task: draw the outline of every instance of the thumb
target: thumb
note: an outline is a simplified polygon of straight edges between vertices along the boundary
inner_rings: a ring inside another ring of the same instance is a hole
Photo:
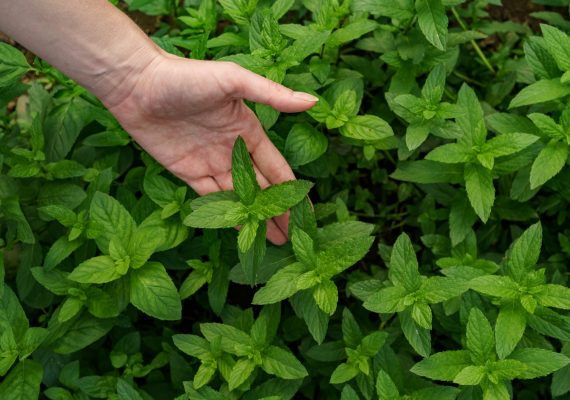
[[[314,106],[319,98],[304,92],[297,92],[290,89],[269,79],[263,77],[236,64],[231,67],[234,79],[232,79],[234,87],[233,94],[237,97],[264,104],[269,105],[278,110],[284,112],[299,112],[304,111]]]

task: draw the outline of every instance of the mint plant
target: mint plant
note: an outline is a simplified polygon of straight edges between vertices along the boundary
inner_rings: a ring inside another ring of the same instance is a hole
[[[411,371],[419,375],[438,380],[449,381],[465,386],[478,386],[482,389],[484,399],[511,399],[509,391],[510,382],[515,379],[531,379],[546,375],[568,364],[570,360],[562,354],[539,348],[525,348],[511,354],[510,358],[497,360],[495,352],[495,339],[492,328],[483,313],[478,308],[471,308],[466,328],[466,349],[436,353],[414,365]]]
[[[393,107],[395,112],[409,123],[407,128],[405,140],[407,148],[411,151],[416,149],[424,143],[430,133],[440,135],[444,138],[449,138],[449,134],[445,131],[454,129],[448,125],[446,126],[445,120],[456,117],[460,112],[457,110],[455,105],[442,101],[445,87],[446,75],[445,64],[440,64],[431,71],[427,78],[421,93],[420,97],[410,94],[399,95],[393,99],[394,104]]]
[[[194,211],[184,220],[184,224],[197,228],[226,228],[241,225],[238,241],[239,254],[241,266],[252,285],[255,281],[258,267],[265,253],[265,242],[266,228],[265,221],[284,213],[291,207],[301,201],[307,194],[312,187],[312,183],[300,180],[287,182],[261,190],[257,182],[255,172],[245,142],[239,136],[234,146],[232,157],[232,175],[234,186],[234,192],[225,192],[215,193],[195,200],[191,204]]]
[[[500,307],[495,328],[496,333],[497,353],[500,358],[504,358],[512,352],[523,336],[528,321],[532,327],[536,326],[541,334],[550,335],[549,330],[541,322],[541,317],[546,313],[551,321],[564,318],[548,308],[552,307],[565,310],[570,308],[570,289],[561,285],[545,283],[545,269],[534,270],[538,261],[542,242],[542,230],[540,224],[535,224],[523,233],[512,246],[506,261],[505,276],[489,275],[478,277],[470,281],[470,287],[479,292],[500,299]],[[532,317],[537,313],[536,319]]]
[[[413,246],[407,234],[402,234],[394,244],[390,260],[389,278],[392,285],[375,292],[365,297],[363,306],[368,310],[378,313],[398,313],[402,331],[410,344],[418,353],[427,358],[431,352],[431,340],[429,332],[432,328],[432,311],[429,305],[439,303],[460,295],[468,288],[460,281],[447,277],[434,277],[426,278],[419,274],[418,264]]]
[[[133,16],[165,52],[190,59],[231,61],[297,91],[313,93],[320,101],[305,113],[285,114],[264,105],[246,103],[256,114],[271,141],[289,162],[298,180],[260,188],[245,142],[238,137],[232,153],[233,190],[199,196],[147,155],[94,96],[41,59],[0,39],[0,399],[153,399],[280,400],[325,398],[347,400],[400,399],[414,400],[565,399],[570,391],[569,242],[568,216],[569,46],[566,1],[501,2],[496,0],[215,0],[175,2],[168,0],[112,0],[113,4]],[[288,243],[277,247],[266,241],[266,221],[288,212]]]

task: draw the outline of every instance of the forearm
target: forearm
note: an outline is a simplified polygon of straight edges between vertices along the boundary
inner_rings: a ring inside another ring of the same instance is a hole
[[[117,104],[128,93],[130,84],[134,77],[156,60],[161,53],[157,46],[125,15],[105,0],[0,0],[0,31],[2,31],[85,87],[109,105]]]

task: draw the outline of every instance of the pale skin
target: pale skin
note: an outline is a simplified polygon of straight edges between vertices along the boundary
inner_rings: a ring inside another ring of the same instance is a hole
[[[233,63],[184,59],[164,52],[159,48],[125,15],[105,0],[0,0],[0,30],[47,61],[96,95],[113,114],[127,132],[150,154],[166,168],[193,188],[200,195],[222,190],[232,190],[231,165],[231,150],[237,136],[243,136],[253,160],[258,181],[262,188],[295,178],[290,166],[268,138],[255,115],[244,103],[243,99],[270,105],[281,112],[302,112],[313,106],[317,99],[306,93],[296,92],[244,69]],[[267,238],[275,244],[282,244],[287,241],[288,216],[284,215],[268,222]]]

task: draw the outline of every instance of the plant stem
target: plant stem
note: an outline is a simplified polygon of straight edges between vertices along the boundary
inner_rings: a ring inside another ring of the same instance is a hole
[[[479,46],[474,39],[471,39],[470,42],[471,43],[482,62],[493,75],[496,75],[496,71],[487,58]],[[454,6],[451,10],[454,16],[461,27],[465,32],[469,29],[459,15]]]

